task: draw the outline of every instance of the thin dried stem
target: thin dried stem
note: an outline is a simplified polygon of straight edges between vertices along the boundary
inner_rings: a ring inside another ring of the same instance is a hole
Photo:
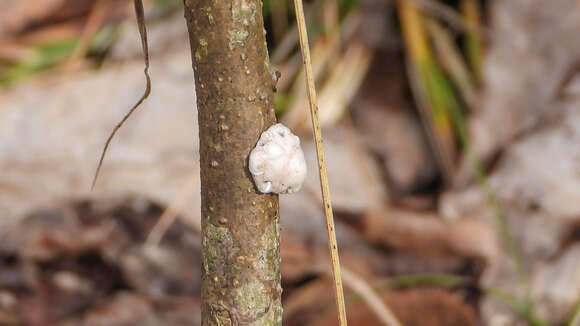
[[[106,17],[106,14],[109,9],[111,5],[111,0],[98,0],[95,4],[87,20],[80,37],[79,41],[69,59],[68,58],[68,63],[71,64],[83,57],[88,53],[90,46],[92,40],[102,25]]]
[[[343,275],[345,284],[355,292],[367,303],[369,307],[382,322],[385,326],[400,326],[402,325],[388,307],[376,293],[374,289],[366,282],[361,278],[346,268],[343,268]]]
[[[159,244],[168,230],[173,224],[178,216],[183,210],[193,191],[198,185],[199,175],[197,170],[184,184],[183,186],[179,191],[176,197],[159,218],[146,239],[146,245],[157,246]],[[196,223],[195,227],[196,231],[201,232],[201,226]]]
[[[568,322],[568,326],[580,326],[580,299],[579,301],[576,305],[576,308],[569,323]]]
[[[411,2],[423,11],[432,15],[446,22],[457,31],[466,31],[475,34],[484,39],[488,39],[489,32],[483,27],[465,19],[454,10],[448,6],[438,1],[430,0],[404,0]]]
[[[325,32],[327,35],[331,35],[339,26],[339,5],[337,0],[324,0],[323,5],[323,9],[322,13]]]
[[[298,32],[295,26],[291,26],[286,32],[285,36],[278,42],[276,48],[270,58],[273,64],[279,64],[286,60],[293,52],[296,45],[298,41]],[[312,19],[312,13],[319,10],[319,4],[320,0],[318,0],[306,8],[305,17],[307,23],[310,23]]]
[[[302,0],[294,0],[295,10],[299,35],[301,50],[305,72],[312,123],[317,155],[325,218],[329,242],[328,241],[332,265],[336,296],[336,303],[339,315],[339,325],[343,326],[347,325],[346,313],[340,266],[333,214],[331,204],[329,187],[325,161],[322,145],[322,134],[319,120],[315,86],[313,76],[312,67],[307,32],[304,15]]]
[[[118,131],[133,113],[149,95],[151,91],[151,80],[149,74],[149,56],[147,36],[145,23],[144,10],[142,0],[134,0],[134,4],[135,10],[144,56],[145,67],[144,72],[146,79],[146,88],[144,93],[129,111],[115,127],[107,139],[102,153],[100,157],[94,177],[92,182],[91,189],[93,189],[99,176],[100,170],[109,146],[112,140]]]
[[[449,101],[439,93],[440,89],[434,89],[434,84],[440,82],[433,79],[440,76],[437,64],[432,54],[423,23],[424,16],[410,0],[400,0],[397,6],[405,43],[409,57],[407,64],[407,72],[409,76],[411,90],[416,100],[422,122],[427,132],[430,144],[434,151],[435,157],[440,169],[445,186],[452,184],[453,176],[453,164],[455,153],[455,141],[449,114]]]
[[[482,77],[482,65],[485,55],[485,50],[484,37],[477,33],[471,31],[467,31],[465,36],[465,47],[466,53],[470,66],[474,73],[476,81],[480,82]],[[479,28],[482,28],[483,24],[482,19],[482,9],[479,0],[462,0],[460,4],[460,8],[465,21],[470,23]]]
[[[472,76],[460,52],[457,48],[448,32],[435,20],[431,19],[427,19],[426,23],[426,27],[433,41],[434,48],[438,58],[442,66],[457,86],[464,100],[472,110],[476,107],[477,93]]]
[[[361,23],[362,19],[361,11],[351,10],[343,20],[340,27],[334,30],[332,35],[325,38],[321,38],[316,41],[311,49],[311,57],[315,61],[312,67],[314,81],[320,80],[322,76],[332,65],[332,58],[337,56],[340,49],[341,40],[350,40]],[[295,83],[290,92],[293,100],[287,109],[287,113],[284,116],[282,122],[290,128],[303,128],[308,119],[306,111],[303,110],[307,105],[306,95],[307,93],[307,87],[303,84],[299,83]],[[302,78],[305,73],[303,68],[296,79]]]
[[[288,25],[287,14],[288,10],[287,5],[287,0],[276,0],[271,2],[272,29],[275,41],[281,40],[284,36],[286,32]]]

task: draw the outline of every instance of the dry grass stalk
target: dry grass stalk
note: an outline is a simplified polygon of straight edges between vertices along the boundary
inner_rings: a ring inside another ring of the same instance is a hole
[[[330,192],[322,143],[322,134],[318,114],[318,109],[316,99],[316,93],[312,70],[312,64],[311,60],[303,8],[302,0],[294,0],[297,23],[300,43],[304,66],[309,100],[310,104],[310,109],[318,162],[322,194],[324,205],[324,210],[329,241],[328,242],[330,252],[336,295],[336,303],[339,314],[339,324],[343,326],[347,325],[346,313],[340,266],[333,214],[331,205]]]
[[[400,326],[402,325],[397,319],[393,313],[375,292],[371,286],[361,278],[354,273],[343,267],[343,276],[346,284],[364,300],[385,326]]]

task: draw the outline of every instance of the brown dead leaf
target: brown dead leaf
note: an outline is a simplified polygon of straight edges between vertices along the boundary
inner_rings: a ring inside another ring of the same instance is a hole
[[[442,220],[435,215],[421,214],[391,209],[383,212],[374,212],[366,214],[363,219],[364,235],[372,241],[397,249],[415,251],[425,254],[443,255],[448,254],[479,258],[491,264],[497,259],[499,249],[496,237],[493,230],[488,224],[472,219],[464,219],[456,221],[450,221]]]
[[[376,161],[372,158],[358,139],[356,133],[351,129],[342,125],[337,125],[324,130],[324,147],[329,183],[332,190],[333,209],[344,213],[357,214],[373,207],[386,200],[386,190],[380,174]],[[316,171],[317,161],[314,143],[310,140],[302,142],[306,162],[309,169],[303,188],[305,193],[322,203],[318,171]]]
[[[445,256],[477,259],[484,263],[488,273],[495,271],[501,251],[495,230],[489,224],[473,219],[466,218],[456,221],[449,221],[443,220],[434,215],[422,214],[390,209],[383,212],[376,211],[365,214],[363,218],[363,233],[371,242],[380,244],[399,251],[408,252],[414,252],[424,256]]]
[[[52,28],[52,25],[66,23],[77,22],[83,22],[99,0],[20,0],[18,1],[4,1],[0,2],[0,41],[8,39],[17,39],[21,40],[21,36],[30,32],[38,32],[45,28]],[[107,12],[107,19],[117,19],[125,14],[126,5],[130,2],[127,0],[105,0],[111,2],[115,9]],[[45,39],[45,41],[50,41],[50,39]]]
[[[377,53],[357,98],[353,105],[353,119],[359,135],[364,140],[364,144],[374,153],[381,158],[389,188],[396,194],[405,194],[430,182],[436,177],[436,164],[424,136],[420,121],[415,113],[411,109],[412,105],[408,99],[404,97],[406,76],[402,57],[396,53],[390,52]]]
[[[131,295],[120,297],[130,318],[147,315],[142,311],[152,305],[156,307],[153,313],[158,319],[146,318],[155,325],[167,320],[164,315],[193,300],[198,300],[200,291],[200,266],[199,235],[176,222],[158,247],[144,247],[143,242],[162,211],[161,207],[145,200],[125,198],[100,202],[84,201],[41,210],[24,218],[3,231],[0,237],[0,293],[11,296],[15,301],[9,311],[18,315],[27,325],[42,326],[68,320],[77,320],[68,325],[123,325],[124,315],[108,311],[114,307],[93,309],[117,296],[120,290],[126,291]],[[102,323],[92,315],[116,319],[118,323]],[[136,308],[143,313],[129,313]],[[136,293],[140,296],[136,302]],[[98,312],[103,309],[107,312]]]
[[[477,320],[474,308],[465,303],[458,295],[444,290],[436,289],[410,289],[402,290],[390,291],[380,296],[393,312],[402,324],[408,326],[419,325],[440,326],[462,326],[477,325]],[[364,302],[347,303],[347,314],[349,324],[360,326],[371,325],[377,325],[380,323]],[[326,326],[337,325],[336,317],[331,314],[329,314],[308,325],[315,326]]]
[[[580,58],[580,11],[575,0],[553,0],[547,6],[544,0],[511,0],[494,3],[491,12],[492,21],[491,30],[493,37],[484,66],[483,78],[484,88],[481,107],[469,122],[469,131],[473,149],[478,156],[487,160],[514,140],[562,116],[569,110],[576,110],[580,102],[580,98],[565,100],[560,97],[562,89],[567,87],[566,81],[571,79],[570,74],[576,72]],[[456,182],[460,185],[464,185],[474,176],[468,157],[462,162],[462,169]]]
[[[560,324],[564,324],[569,320],[577,306],[580,295],[580,255],[580,244],[575,244],[563,252],[562,255],[553,261],[542,264],[534,271],[532,294],[537,308],[537,313],[552,325]]]

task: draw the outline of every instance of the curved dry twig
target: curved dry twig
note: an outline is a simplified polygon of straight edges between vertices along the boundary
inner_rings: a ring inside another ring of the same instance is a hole
[[[383,323],[385,326],[403,326],[400,322],[371,286],[363,279],[358,276],[353,272],[346,268],[342,269],[345,284],[364,299],[369,307]]]
[[[129,111],[115,127],[107,139],[99,160],[95,174],[92,182],[91,189],[93,189],[95,185],[100,172],[100,170],[109,146],[112,140],[118,131],[133,113],[143,102],[149,95],[151,91],[151,80],[149,74],[149,56],[147,36],[144,14],[144,10],[142,0],[134,0],[134,4],[137,20],[144,56],[145,65],[144,72],[146,79],[146,88],[144,93]]]

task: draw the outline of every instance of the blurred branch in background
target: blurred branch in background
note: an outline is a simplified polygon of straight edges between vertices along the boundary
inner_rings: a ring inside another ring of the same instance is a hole
[[[463,59],[462,55],[452,39],[450,33],[443,28],[440,23],[433,19],[428,19],[426,23],[427,29],[433,41],[434,48],[438,58],[442,66],[458,88],[464,100],[468,105],[472,111],[475,110],[477,98],[477,91],[474,84],[472,76],[468,68]]]
[[[574,312],[568,324],[568,326],[580,326],[580,297],[577,303],[576,302],[576,307]]]
[[[196,168],[189,179],[185,181],[183,185],[171,203],[159,218],[149,233],[145,242],[146,245],[154,246],[158,246],[165,235],[170,228],[175,222],[178,216],[182,214],[185,206],[191,198],[194,191],[199,188],[199,169]],[[200,221],[196,220],[190,224],[194,230],[201,234],[201,225]]]
[[[316,83],[320,85],[324,74],[332,70],[337,69],[329,64],[331,59],[338,56],[343,46],[355,46],[349,42],[360,26],[362,18],[360,11],[356,10],[351,10],[343,20],[341,24],[341,28],[335,30],[329,36],[317,39],[312,46],[312,59],[314,78]],[[283,112],[282,122],[292,128],[302,128],[306,126],[308,121],[307,110],[306,86],[302,83],[298,82],[293,85],[290,91],[290,102],[287,107]],[[304,78],[302,69],[295,80],[300,81]],[[322,85],[319,87],[323,93],[326,86]],[[363,65],[360,69],[366,70]],[[355,92],[356,87],[350,91]],[[321,110],[324,110],[321,105]],[[346,105],[349,103],[342,103]]]
[[[323,18],[324,30],[326,37],[330,36],[339,26],[339,0],[323,0],[323,9],[322,14]]]
[[[530,326],[548,326],[548,324],[536,315],[531,302],[527,299],[523,300],[523,301],[514,296],[508,295],[497,289],[488,289],[488,294],[504,304],[508,306],[515,312],[521,316]]]
[[[18,24],[8,24],[15,19],[6,20],[6,25],[15,27],[3,30],[0,23],[0,86],[12,85],[26,78],[64,64],[66,69],[73,67],[72,63],[90,63],[97,65],[103,61],[117,38],[121,22],[127,17],[130,0],[89,0],[76,2],[72,5],[65,1],[54,1],[51,5],[39,12],[34,12],[38,4],[32,0],[22,1],[22,6],[7,7],[16,11],[20,10],[22,16],[31,15],[28,20],[24,19]],[[161,18],[168,13],[176,10],[182,5],[180,0],[151,0],[153,7],[148,13],[148,20]],[[11,11],[7,10],[0,15],[0,19],[10,17]],[[89,59],[82,62],[81,59]]]
[[[446,186],[452,184],[454,162],[456,154],[456,146],[450,114],[451,106],[457,106],[453,92],[446,78],[440,70],[436,61],[432,54],[423,23],[423,14],[410,2],[406,0],[399,0],[398,5],[398,11],[405,43],[408,54],[409,72],[413,92],[416,98],[420,114],[437,159]]]
[[[481,81],[482,65],[485,54],[484,38],[481,33],[476,32],[476,30],[481,31],[483,27],[481,6],[478,0],[462,0],[460,4],[461,11],[466,21],[476,29],[466,30],[465,41],[465,45],[464,47],[469,60],[470,66],[474,73],[476,81]]]
[[[410,2],[423,11],[436,17],[447,23],[457,31],[468,31],[472,33],[476,33],[480,37],[484,38],[488,35],[488,31],[484,27],[462,17],[453,9],[442,3],[437,0],[398,0],[405,2]]]
[[[327,80],[320,93],[319,101],[320,107],[320,117],[322,126],[329,126],[339,121],[347,111],[347,109],[352,100],[357,93],[371,64],[373,54],[371,49],[355,41],[349,44],[343,56],[339,58],[335,65],[332,67]]]
[[[460,100],[456,97],[453,84],[448,80],[431,53],[430,43],[425,35],[425,24],[430,33],[442,64],[449,73],[468,104],[475,106],[476,98],[472,78],[450,38],[435,20],[426,19],[409,1],[399,1],[399,13],[407,50],[409,54],[409,69],[411,86],[419,108],[420,113],[429,137],[437,155],[446,186],[450,186],[453,182],[456,138],[465,155],[470,161],[477,176],[478,183],[487,198],[488,207],[492,212],[504,244],[507,248],[510,257],[515,266],[520,279],[520,284],[526,293],[529,286],[522,259],[518,251],[514,237],[510,233],[507,221],[488,183],[484,168],[476,154],[472,151],[466,129],[465,113]],[[525,302],[529,300],[526,295]]]
[[[324,29],[324,37],[329,38],[334,32],[334,31],[339,29],[339,0],[323,0],[322,20]],[[337,53],[332,53],[328,63],[330,65],[336,64],[337,60]]]
[[[271,0],[269,1],[271,13],[272,31],[273,38],[276,44],[281,41],[288,32],[288,17],[289,11],[288,9],[289,5],[287,1]]]
[[[0,86],[13,84],[37,73],[44,71],[57,65],[66,62],[74,52],[81,40],[80,36],[74,36],[76,37],[53,41],[48,40],[42,43],[26,46],[29,50],[27,56],[20,58],[24,60],[14,62],[9,64],[3,68],[0,68]],[[92,54],[96,55],[106,50],[110,44],[116,32],[116,28],[111,26],[102,29],[92,37],[87,51]]]
[[[112,3],[111,0],[97,0],[92,9],[83,28],[79,41],[74,50],[68,59],[69,61],[69,65],[71,65],[88,54],[90,44],[92,40],[102,26],[110,7]]]
[[[347,268],[343,268],[342,271],[345,284],[363,299],[368,304],[371,309],[383,323],[385,326],[402,326],[402,325],[378,295],[376,294],[374,289],[363,279]]]

